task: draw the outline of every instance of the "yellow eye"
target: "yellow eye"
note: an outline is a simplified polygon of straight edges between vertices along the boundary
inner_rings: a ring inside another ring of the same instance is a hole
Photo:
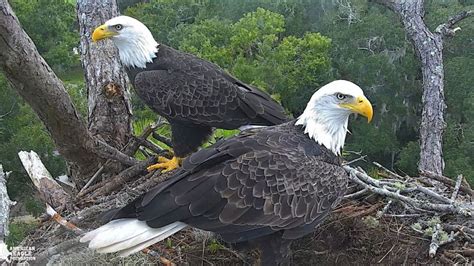
[[[118,31],[122,29],[124,27],[120,24],[118,24],[113,27]]]

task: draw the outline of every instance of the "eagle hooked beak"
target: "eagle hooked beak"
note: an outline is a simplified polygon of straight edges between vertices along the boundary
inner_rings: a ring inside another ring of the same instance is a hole
[[[368,122],[370,123],[372,119],[373,115],[373,109],[371,104],[369,100],[364,96],[358,96],[353,103],[343,103],[339,105],[342,107],[348,109],[353,112],[364,116],[367,117]]]
[[[98,27],[93,31],[92,38],[93,42],[96,42],[103,39],[112,37],[118,34],[117,32],[111,31],[110,31],[108,26],[104,24]]]

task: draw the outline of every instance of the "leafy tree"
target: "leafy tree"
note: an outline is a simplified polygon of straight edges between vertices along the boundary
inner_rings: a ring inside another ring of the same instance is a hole
[[[310,96],[318,86],[330,80],[331,76],[329,51],[330,47],[330,40],[317,33],[307,33],[301,38],[294,36],[283,37],[286,29],[285,18],[281,15],[258,7],[255,12],[249,13],[233,24],[228,20],[219,20],[215,18],[202,20],[193,24],[183,24],[170,34],[170,39],[179,44],[179,48],[216,63],[245,82],[256,85],[272,93],[276,93],[287,108],[296,115],[301,112]]]
[[[75,4],[71,1],[57,0],[38,0],[34,1],[24,0],[12,0],[11,4],[15,11],[23,27],[35,43],[38,50],[48,63],[53,67],[55,71],[64,72],[80,66],[79,55],[74,52],[74,48],[78,46],[79,40],[79,36],[76,23]]]
[[[25,189],[32,191],[30,187],[24,185],[29,183],[28,178],[25,174],[17,153],[22,150],[35,150],[41,157],[46,166],[54,176],[64,174],[65,166],[63,160],[55,150],[53,143],[47,131],[39,120],[29,106],[24,103],[9,87],[3,75],[0,75],[0,82],[0,162],[6,170],[13,171],[12,176],[8,181],[8,190],[12,198],[17,199],[23,199],[29,193],[24,193]]]

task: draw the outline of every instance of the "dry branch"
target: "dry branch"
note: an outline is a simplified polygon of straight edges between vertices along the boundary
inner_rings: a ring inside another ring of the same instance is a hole
[[[147,166],[153,163],[157,159],[152,157],[140,162],[128,168],[115,176],[100,183],[99,188],[93,192],[90,198],[95,198],[106,195],[115,190],[119,188],[125,183],[131,180],[141,173],[145,171]]]
[[[474,214],[474,206],[470,204],[458,204],[454,203],[450,204],[444,204],[434,203],[424,200],[419,200],[413,197],[404,196],[404,195],[396,193],[397,189],[396,187],[390,187],[387,185],[382,185],[382,182],[374,179],[366,174],[348,166],[344,166],[345,170],[350,174],[351,180],[377,194],[397,200],[403,202],[420,210],[423,210],[427,212],[439,212],[445,214],[455,214],[470,217]],[[433,191],[430,191],[429,195],[439,194]],[[426,187],[424,191],[428,190]],[[443,196],[437,195],[441,198]]]
[[[436,180],[443,183],[448,186],[455,187],[456,185],[456,181],[455,181],[450,178],[427,171],[423,171],[420,173],[422,177],[423,176]],[[471,196],[474,197],[474,190],[471,189],[468,183],[463,180],[460,189],[461,191],[466,193]]]
[[[470,10],[468,11],[462,11],[459,13],[449,18],[447,22],[439,25],[435,30],[435,32],[444,35],[442,36],[446,36],[450,37],[454,36],[455,32],[460,29],[459,27],[454,29],[453,28],[456,24],[474,14],[474,10]]]
[[[8,236],[9,231],[8,230],[8,225],[10,212],[10,208],[15,202],[11,201],[8,195],[6,185],[6,179],[8,174],[4,172],[1,163],[0,165],[0,263],[5,260],[7,260],[7,255],[8,257],[9,252],[5,243],[5,237]]]
[[[92,176],[101,160],[111,158],[127,165],[135,164],[136,160],[122,153],[105,142],[93,137],[89,131],[84,120],[80,117],[63,84],[48,65],[38,52],[33,42],[22,28],[17,18],[6,0],[0,0],[0,68],[14,88],[20,95],[32,108],[46,127],[55,143],[60,153],[69,163],[74,165],[73,169],[77,172],[72,175],[76,184],[82,183],[82,179]]]
[[[464,189],[465,194],[461,195],[459,191],[464,192],[461,189],[462,176],[458,176],[457,181],[445,182],[429,187],[421,186],[416,178],[406,177],[402,177],[378,164],[373,163],[378,167],[387,173],[385,178],[377,180],[363,172],[346,165],[344,168],[349,173],[351,181],[359,185],[360,190],[348,195],[350,198],[370,191],[380,196],[389,198],[390,199],[384,208],[378,212],[376,218],[389,217],[405,220],[412,224],[415,218],[427,226],[425,230],[412,228],[415,231],[424,234],[430,230],[431,242],[428,252],[430,257],[434,257],[438,251],[439,247],[456,241],[461,238],[469,242],[473,243],[474,234],[472,218],[474,211],[474,205],[470,200],[469,190]],[[451,215],[450,218],[443,221],[438,218],[447,214]],[[398,207],[392,205],[396,202],[401,203]],[[447,232],[451,232],[447,238]],[[389,205],[394,207],[389,209]]]
[[[18,154],[22,163],[28,174],[33,183],[37,189],[39,193],[42,200],[49,205],[58,210],[62,210],[66,207],[71,205],[71,198],[63,189],[53,178],[41,161],[37,153],[33,151],[29,152],[21,151]]]

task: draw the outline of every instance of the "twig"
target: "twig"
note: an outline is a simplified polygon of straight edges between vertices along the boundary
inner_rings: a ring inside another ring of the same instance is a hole
[[[431,241],[429,249],[429,255],[432,259],[436,254],[437,250],[439,247],[439,234],[441,230],[441,227],[439,223],[433,226],[433,232]]]
[[[58,183],[54,180],[49,172],[43,164],[40,159],[38,155],[33,151],[29,152],[21,151],[18,154],[19,157],[30,178],[37,189],[39,193],[42,200],[49,205],[59,210],[62,210],[66,207],[70,207],[71,203],[70,197]]]
[[[102,172],[105,168],[105,165],[109,163],[112,160],[108,159],[96,172],[86,184],[85,184],[83,188],[79,191],[78,196],[82,195],[82,194],[95,180]]]
[[[364,159],[368,156],[366,155],[364,155],[360,157],[350,161],[342,164],[343,165],[349,165],[361,160],[366,160]]]
[[[153,157],[149,157],[147,160],[141,161],[135,165],[130,167],[113,177],[100,183],[103,184],[89,197],[94,198],[102,195],[106,195],[118,188],[123,184],[130,180],[141,172],[146,170],[146,167],[152,163],[157,159]]]
[[[377,212],[376,217],[378,219],[379,219],[387,212],[391,205],[393,201],[394,200],[389,200],[385,207],[382,210],[382,211]]]
[[[140,139],[140,144],[154,152],[158,154],[163,152],[164,150],[158,146],[149,141],[145,139],[144,140]]]
[[[0,119],[1,119],[6,116],[7,116],[12,113],[14,106],[15,108],[16,102],[16,100],[11,106],[9,111],[8,111],[4,114],[0,115]]]
[[[429,202],[417,200],[388,190],[384,187],[379,186],[380,182],[361,172],[355,169],[348,166],[344,166],[344,169],[350,174],[351,180],[375,193],[395,199],[406,203],[412,206],[420,209],[426,211],[431,211],[447,213],[453,213],[465,216],[470,217],[474,211],[474,208],[469,206],[465,207],[454,204],[437,204]]]
[[[458,231],[470,234],[470,235],[474,236],[474,229],[472,229],[468,227],[460,225],[444,224],[443,227],[444,230],[449,231]]]
[[[142,139],[146,139],[153,131],[158,125],[159,121],[155,123],[150,124],[152,125],[147,126],[140,136],[137,138],[132,137],[128,142],[121,150],[124,154],[131,156],[135,153],[139,146],[141,138]],[[95,180],[102,172],[105,168],[105,166],[109,164],[112,160],[111,159],[107,159],[107,160],[96,172],[86,184],[79,192],[78,195],[79,197],[84,194],[84,192]]]
[[[455,29],[452,29],[453,26],[458,23],[462,20],[474,14],[474,10],[470,10],[468,11],[462,11],[459,13],[453,16],[445,23],[439,25],[435,30],[435,32],[442,34],[444,36],[453,36],[456,31],[460,29],[459,27]]]
[[[99,139],[95,138],[94,141],[94,145],[96,153],[103,158],[110,159],[112,159],[121,163],[125,165],[131,166],[136,164],[138,161],[134,158],[126,154],[111,146],[105,142]]]
[[[391,171],[377,162],[372,162],[374,165],[381,169],[389,174],[389,176],[395,179],[401,180],[405,180],[406,179],[397,174],[392,171]]]
[[[462,175],[458,175],[457,180],[455,185],[454,190],[451,197],[451,202],[454,202],[455,201],[459,191],[463,177]]]
[[[55,221],[62,226],[73,232],[78,235],[80,235],[84,233],[84,231],[72,223],[68,221],[55,211],[52,207],[47,204],[46,205],[46,213]]]
[[[148,138],[148,136],[154,132],[157,128],[164,124],[161,117],[159,117],[159,118],[156,122],[151,124],[144,129],[140,136],[133,138],[130,139],[129,143],[126,147],[124,151],[124,153],[129,155],[131,156],[136,153],[140,145],[140,141],[138,140],[143,140]]]
[[[384,214],[384,217],[388,217],[401,218],[408,218],[419,217],[423,215],[418,213],[414,213],[412,214]]]
[[[425,194],[435,199],[448,204],[452,204],[453,202],[449,199],[425,187],[418,185],[415,188],[416,190]]]
[[[447,177],[440,175],[435,174],[431,172],[425,171],[424,171],[420,173],[422,176],[427,176],[425,177],[431,178],[438,181],[443,183],[452,187],[455,187],[456,183],[455,181]],[[460,191],[462,191],[467,194],[474,197],[474,191],[465,184],[462,184],[460,188]]]
[[[161,142],[172,148],[173,148],[173,144],[172,144],[171,140],[158,134],[155,132],[153,132],[152,135],[152,137]]]
[[[363,188],[363,189],[353,193],[345,195],[344,198],[345,199],[350,199],[357,198],[359,196],[364,194],[368,192],[368,189],[367,188]]]

